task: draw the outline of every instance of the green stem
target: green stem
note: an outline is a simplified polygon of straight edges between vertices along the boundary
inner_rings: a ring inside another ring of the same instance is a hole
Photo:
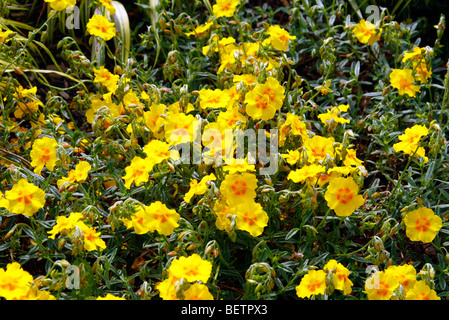
[[[319,229],[323,223],[325,223],[326,220],[332,210],[332,209],[329,208],[324,217],[323,218],[323,219],[318,225],[316,228],[317,229]]]

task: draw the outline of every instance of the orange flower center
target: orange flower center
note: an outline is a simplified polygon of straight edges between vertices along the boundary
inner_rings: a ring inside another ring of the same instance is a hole
[[[168,221],[168,217],[167,213],[163,213],[157,214],[158,213],[154,214],[154,219],[158,220],[162,223],[164,223]]]
[[[13,291],[17,288],[16,287],[14,283],[8,282],[10,283],[7,283],[0,285],[0,287],[2,290],[6,290]]]
[[[366,29],[362,31],[362,34],[365,36],[370,36],[370,37],[374,35],[374,31],[375,30],[371,29],[366,28]]]
[[[143,218],[141,217],[136,217],[135,220],[136,223],[140,225],[142,225],[143,221]]]
[[[103,33],[107,33],[107,28],[103,26],[96,26],[96,29],[101,31]]]
[[[418,300],[429,300],[429,298],[427,294],[425,293],[421,293],[417,294],[417,296]]]
[[[264,99],[262,98],[264,97],[260,97],[256,99],[256,105],[255,103],[256,108],[264,110],[268,108],[268,104],[266,100]]]
[[[222,11],[229,11],[231,8],[231,4],[228,2],[222,6]]]
[[[307,289],[311,292],[313,292],[321,287],[322,283],[320,281],[313,279],[307,284]]]
[[[95,240],[95,234],[93,233],[88,233],[84,235],[85,239],[85,240],[90,241],[91,241],[91,242]]]
[[[353,195],[350,189],[346,187],[347,188],[340,188],[337,192],[337,199],[339,203],[345,204],[349,203],[352,200],[353,196]]]
[[[142,169],[136,169],[133,174],[133,177],[134,179],[144,174],[144,170]]]
[[[320,158],[324,158],[326,154],[324,148],[325,147],[314,147],[316,148],[312,148],[312,155],[315,157]]]
[[[412,84],[408,82],[409,81],[405,78],[401,78],[400,80],[399,78],[399,84],[401,89],[404,90],[410,88]]]
[[[280,41],[285,42],[289,40],[287,38],[286,35],[281,35],[279,38]]]
[[[377,290],[376,291],[377,295],[382,296],[384,297],[388,295],[389,291],[389,285],[386,283],[382,281],[381,281],[379,285],[379,289]]]
[[[248,188],[246,183],[242,181],[235,181],[231,188],[234,194],[238,196],[243,196],[246,192],[247,188]]]
[[[429,220],[426,218],[418,218],[415,225],[416,230],[417,230],[420,232],[425,232],[429,230],[430,226],[431,225]]]
[[[248,216],[248,212],[245,212],[243,219],[244,222],[250,226],[252,226],[256,223],[257,219],[258,218],[252,217],[253,218],[249,217]]]
[[[268,88],[262,93],[267,96],[268,96],[268,97],[271,102],[273,102],[276,96],[274,90],[270,88]]]
[[[18,193],[18,196],[17,201],[21,203],[23,202],[27,205],[31,203],[33,198],[33,195],[31,194],[24,194],[23,190]]]
[[[47,148],[45,148],[41,150],[43,154],[41,158],[43,161],[44,162],[48,162],[50,159],[50,150]]]

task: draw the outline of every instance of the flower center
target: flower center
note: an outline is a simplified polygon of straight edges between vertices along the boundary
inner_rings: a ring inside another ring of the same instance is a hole
[[[317,280],[313,279],[314,280],[311,280],[309,284],[308,283],[307,287],[310,292],[313,292],[321,287],[321,282]]]
[[[420,232],[425,232],[429,230],[430,226],[430,221],[426,218],[421,218],[416,221],[415,228]]]
[[[252,226],[256,223],[257,219],[258,218],[252,217],[248,217],[248,212],[245,212],[243,219],[244,222],[250,226]]]
[[[231,188],[234,194],[238,196],[243,196],[246,192],[247,188],[247,184],[245,182],[241,181],[235,181]]]
[[[376,291],[379,296],[381,296],[385,297],[389,292],[389,285],[382,281],[381,281],[379,285],[380,289],[379,289]]]
[[[399,81],[400,88],[403,90],[407,89],[411,87],[411,82],[410,84],[406,78],[401,78]]]
[[[345,204],[349,203],[352,200],[353,196],[353,195],[350,189],[348,188],[340,188],[337,192],[337,199],[340,203]]]

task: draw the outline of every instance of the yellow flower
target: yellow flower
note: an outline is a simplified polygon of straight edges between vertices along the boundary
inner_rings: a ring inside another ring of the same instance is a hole
[[[97,300],[126,300],[125,298],[119,297],[116,296],[109,293],[106,296],[102,297],[97,297],[96,301]]]
[[[54,138],[43,137],[34,141],[30,155],[32,161],[31,165],[35,167],[34,172],[40,176],[42,170],[44,166],[50,171],[54,171],[53,170],[57,160],[57,154],[56,147],[58,146],[58,142]]]
[[[234,75],[233,78],[233,83],[236,83],[243,82],[243,84],[249,87],[250,86],[258,83],[257,77],[255,75],[251,74],[243,74],[241,75]]]
[[[148,181],[149,177],[149,172],[151,172],[154,166],[152,162],[142,158],[135,156],[131,161],[130,165],[125,168],[126,175],[122,177],[124,181],[125,179],[125,184],[124,184],[127,189],[130,189],[132,183],[134,182],[136,186]]]
[[[140,100],[136,92],[131,89],[130,89],[125,95],[123,98],[123,103],[125,107],[130,107],[132,108],[139,107],[143,108],[144,106],[142,102]]]
[[[68,6],[72,6],[76,5],[76,0],[43,0],[46,2],[50,4],[50,6],[53,10],[60,11],[65,10]]]
[[[345,158],[343,162],[345,166],[354,166],[358,167],[359,166],[363,166],[363,161],[357,158],[356,151],[353,149],[347,149],[347,152]]]
[[[206,89],[202,88],[204,89],[199,90],[199,104],[202,109],[206,109],[227,108],[230,101],[230,96],[226,91],[218,89]]]
[[[208,288],[206,285],[198,283],[194,283],[188,289],[184,291],[184,300],[213,300],[213,297]]]
[[[289,42],[289,40],[293,40],[296,39],[296,36],[292,36],[284,29],[277,25],[273,26],[270,26],[266,32],[269,36],[268,41],[275,49],[282,51],[287,51]]]
[[[91,165],[86,161],[81,161],[76,165],[75,169],[69,171],[68,173],[68,177],[64,177],[60,179],[57,180],[57,186],[59,187],[63,186],[66,187],[71,184],[71,183],[84,181],[88,176],[88,173],[91,169]]]
[[[333,180],[341,176],[341,174],[337,172],[329,172],[326,174],[321,174],[318,179],[318,185],[321,187]]]
[[[350,105],[338,105],[340,106],[330,108],[332,109],[326,109],[326,113],[322,114],[319,114],[318,117],[321,121],[321,122],[325,124],[329,124],[332,121],[337,123],[341,123],[341,124],[350,122],[350,120],[340,117],[340,113],[342,112],[346,112],[348,110],[349,106]]]
[[[276,112],[274,105],[269,104],[269,100],[267,96],[262,95],[256,91],[252,90],[246,94],[245,98],[246,108],[246,113],[254,119],[257,120],[261,119],[264,120],[269,120],[273,118]]]
[[[148,226],[149,231],[153,232],[156,231],[160,234],[167,236],[171,234],[175,228],[179,226],[178,222],[181,216],[174,209],[170,209],[164,204],[159,201],[157,201],[145,207],[146,213],[150,215],[150,220]]]
[[[125,226],[129,229],[133,228],[136,234],[144,234],[151,231],[150,230],[151,218],[151,214],[147,213],[144,207],[139,207],[137,211],[130,217],[132,219],[127,219],[123,218],[122,220]]]
[[[151,140],[148,144],[144,146],[143,150],[147,157],[145,160],[153,164],[154,165],[162,162],[172,157],[172,160],[177,160],[179,157],[179,153],[175,150],[169,150],[170,146],[169,144],[163,141],[157,140]]]
[[[322,85],[318,86],[317,85],[314,89],[318,91],[320,91],[321,95],[327,95],[328,93],[332,93],[333,91],[334,90],[330,89],[331,84],[331,80],[325,80]]]
[[[76,212],[72,212],[69,216],[69,217],[62,216],[58,216],[56,220],[56,223],[51,230],[47,232],[50,234],[49,238],[51,239],[55,239],[56,234],[60,233],[62,234],[66,234],[70,233],[81,219],[83,217],[82,213]]]
[[[428,136],[429,131],[426,126],[420,125],[414,125],[413,127],[405,129],[405,133],[398,136],[400,142],[393,145],[393,147],[396,152],[403,151],[405,154],[412,155],[415,153],[415,157],[422,157],[426,163],[429,159],[425,156],[425,152],[424,148],[418,146],[422,137]]]
[[[365,292],[367,295],[369,300],[388,300],[392,297],[392,293],[399,287],[399,283],[396,277],[389,273],[388,274],[383,271],[375,271],[371,276],[366,279],[365,284]]]
[[[167,109],[167,113],[170,114],[184,113],[187,114],[195,110],[195,108],[191,103],[187,103],[187,106],[184,102],[180,101],[175,101],[175,102],[169,105]]]
[[[166,113],[165,112],[166,106],[163,104],[154,104],[150,106],[150,110],[144,112],[144,117],[146,126],[148,127],[156,138],[162,138],[163,136],[161,129],[164,124],[165,121],[162,115]]]
[[[232,17],[240,1],[241,0],[217,0],[217,4],[213,5],[212,11],[213,9],[213,15],[218,18],[219,17]]]
[[[2,28],[0,27],[0,43],[5,43],[9,41],[10,39],[9,40],[9,35],[14,33],[14,32],[10,30],[2,31],[1,30]]]
[[[255,165],[253,164],[248,164],[247,159],[244,159],[244,162],[238,161],[233,159],[231,164],[229,160],[224,167],[223,165],[223,171],[229,174],[232,174],[241,172],[245,172],[249,171],[250,172],[254,172],[255,170]]]
[[[195,28],[194,31],[186,33],[185,34],[186,36],[197,35],[201,35],[210,29],[210,28],[213,24],[213,22],[208,22],[204,24],[206,25],[200,25]]]
[[[413,65],[412,65],[416,73],[414,78],[422,83],[425,83],[429,79],[432,74],[431,68],[430,67],[428,68],[426,63],[425,62],[417,63],[419,62],[414,62]]]
[[[89,251],[93,251],[98,249],[100,251],[104,250],[106,247],[106,243],[100,237],[101,233],[100,232],[96,232],[96,228],[90,227],[86,225],[81,221],[77,221],[79,222],[75,225],[82,231],[82,239],[84,247],[85,250]]]
[[[189,191],[185,194],[184,199],[187,203],[190,203],[191,198],[195,195],[200,195],[205,193],[207,189],[209,181],[216,180],[215,174],[214,176],[213,172],[212,174],[206,176],[202,178],[199,183],[196,179],[192,179],[190,182],[190,187]]]
[[[310,164],[312,165],[306,165],[301,168],[294,171],[291,171],[287,177],[287,179],[291,180],[295,183],[298,183],[307,182],[315,184],[318,180],[319,176],[326,171],[325,166],[314,164]]]
[[[232,107],[226,111],[222,112],[221,111],[216,120],[218,127],[228,129],[232,129],[240,123],[246,123],[246,118],[243,114],[239,112],[238,107]]]
[[[8,300],[17,300],[21,299],[28,294],[29,290],[30,290],[33,279],[32,275],[27,272],[23,270],[20,264],[16,262],[12,262],[7,265],[6,269],[0,269],[0,296]]]
[[[36,285],[32,286],[26,295],[21,297],[20,300],[56,300],[56,297],[52,295],[47,291],[43,290],[39,290],[39,289]]]
[[[393,275],[397,279],[399,283],[403,288],[405,293],[406,293],[411,289],[413,288],[416,282],[416,276],[417,276],[415,268],[411,265],[405,264],[406,265],[396,266],[392,265],[388,267],[385,271],[385,273]]]
[[[237,229],[246,231],[250,233],[254,238],[262,234],[264,229],[267,225],[268,221],[268,216],[260,204],[253,201],[239,203],[235,207],[236,221],[236,225]]]
[[[439,231],[442,227],[442,219],[437,215],[431,209],[423,207],[421,207],[406,214],[404,218],[404,222],[406,226],[406,233],[408,238],[413,241],[421,241],[425,243],[431,243]]]
[[[277,110],[279,110],[282,106],[285,95],[284,97],[285,88],[281,86],[277,80],[271,77],[268,77],[266,83],[262,84],[258,84],[250,91],[245,95],[246,113],[254,119],[256,120],[260,119],[265,120],[269,120],[273,118]]]
[[[218,229],[224,231],[229,231],[230,227],[231,220],[230,219],[236,214],[235,211],[235,207],[227,204],[226,201],[219,199],[221,200],[217,200],[214,204],[213,211],[216,216],[216,220],[215,224],[217,228]]]
[[[250,173],[246,173],[239,174],[230,174],[226,175],[224,180],[221,184],[220,189],[221,194],[224,196],[228,204],[233,205],[237,205],[244,202],[252,202],[256,196],[257,181],[258,181],[255,175]]]
[[[110,15],[114,15],[116,11],[115,7],[111,4],[111,1],[113,0],[99,0],[102,5],[107,9]]]
[[[206,260],[204,260],[197,254],[193,254],[187,258],[183,256],[178,259],[173,260],[169,268],[169,273],[173,276],[179,279],[183,278],[189,282],[200,281],[206,283],[211,276],[212,268],[212,263]]]
[[[0,194],[0,208],[4,208],[8,210],[9,206],[9,199],[8,201],[5,197],[4,199],[4,195],[1,191]]]
[[[327,156],[331,158],[335,158],[335,153],[333,145],[334,141],[333,137],[328,138],[317,135],[309,139],[306,139],[303,144],[306,149],[307,153],[308,162],[311,163],[322,160]]]
[[[361,43],[373,45],[375,42],[379,40],[382,32],[382,28],[379,28],[379,30],[376,30],[376,26],[368,21],[366,21],[363,19],[354,27],[353,32],[354,34]]]
[[[100,120],[104,120],[104,127],[108,127],[114,118],[119,116],[124,113],[124,109],[121,103],[117,105],[110,99],[106,95],[106,100],[95,98],[91,99],[92,107],[86,111],[86,118],[89,123],[93,123],[96,116]]]
[[[441,298],[437,296],[436,291],[432,289],[428,286],[424,280],[421,280],[416,282],[413,288],[406,292],[406,300],[441,300]]]
[[[235,39],[232,37],[225,37],[221,39],[216,35],[214,35],[209,42],[211,44],[210,45],[202,47],[202,53],[205,55],[211,54],[215,52],[220,52],[218,51],[222,49],[227,45],[235,43]]]
[[[175,145],[180,143],[191,142],[193,141],[194,123],[196,119],[192,114],[187,115],[184,113],[178,113],[176,114],[169,114],[165,119],[165,123],[164,127],[165,133],[165,139],[169,144]]]
[[[265,83],[261,84],[257,84],[253,90],[257,92],[262,95],[267,96],[269,101],[269,104],[274,106],[275,109],[278,110],[281,108],[285,97],[284,92],[285,94],[285,89],[276,79],[272,77],[268,77]]]
[[[89,20],[89,21],[86,26],[88,31],[91,35],[99,37],[106,41],[107,41],[113,38],[116,34],[116,30],[115,25],[113,22],[109,22],[107,18],[101,15],[95,14]]]
[[[296,136],[301,136],[303,141],[309,138],[306,125],[300,118],[299,116],[291,113],[287,113],[285,121],[280,128],[279,133],[279,137],[280,145],[283,146],[288,135],[291,133]]]
[[[420,87],[416,85],[413,85],[415,79],[412,74],[412,69],[393,69],[390,75],[390,82],[392,87],[398,89],[399,94],[402,95],[406,94],[410,97],[415,97],[416,92],[420,92]]]
[[[8,210],[12,213],[17,214],[21,214],[31,216],[41,208],[43,208],[45,203],[45,192],[38,187],[29,182],[25,179],[21,179],[18,183],[13,186],[11,190],[5,192],[5,197],[9,202]]]
[[[325,199],[330,209],[333,209],[338,216],[349,216],[364,203],[364,197],[358,194],[359,189],[352,177],[340,177],[330,181],[325,194]]]
[[[313,295],[325,294],[326,284],[326,273],[322,270],[310,270],[301,280],[300,284],[295,288],[298,298],[308,298]]]
[[[170,271],[169,274],[168,278],[158,283],[157,283],[155,288],[159,291],[159,296],[164,300],[178,300],[176,292],[176,282],[180,280],[179,278],[174,276],[173,276]]]
[[[421,48],[417,46],[413,48],[412,52],[405,52],[403,57],[402,62],[407,62],[405,61],[412,60],[419,61],[422,57],[427,51],[425,48]]]
[[[350,271],[340,263],[332,259],[325,265],[323,269],[328,273],[332,272],[332,282],[335,289],[340,290],[346,295],[352,293],[352,287],[353,283],[349,278]]]
[[[109,92],[115,92],[118,86],[118,82],[120,77],[117,75],[113,74],[103,66],[100,66],[98,69],[96,68],[93,69],[94,75],[94,83],[99,83],[106,87],[107,88]]]

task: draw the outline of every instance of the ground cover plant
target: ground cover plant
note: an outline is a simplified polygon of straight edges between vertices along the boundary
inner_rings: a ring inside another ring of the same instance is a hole
[[[366,1],[318,0],[264,1],[226,0],[183,1],[173,0],[121,2],[113,1],[38,0],[32,1],[0,1],[0,298],[7,299],[243,300],[247,299],[416,300],[448,298],[449,247],[449,161],[447,146],[449,96],[448,53],[446,45],[444,7],[429,1],[436,9],[436,21],[420,15],[419,5],[400,0],[396,6]]]

